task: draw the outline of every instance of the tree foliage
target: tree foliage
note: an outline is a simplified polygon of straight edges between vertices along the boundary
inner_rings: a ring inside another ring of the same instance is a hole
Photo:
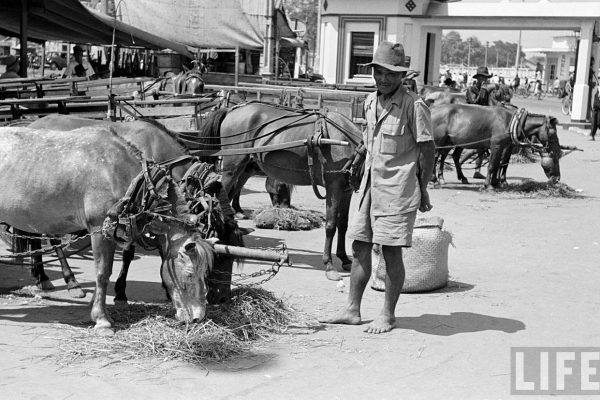
[[[487,44],[487,67],[514,67],[518,44],[498,40],[491,42],[482,42],[476,37],[472,36],[463,41],[459,33],[455,31],[450,31],[442,37],[442,45],[441,60],[442,64],[460,64],[474,66],[485,66],[486,46]],[[521,60],[526,55],[521,51]]]
[[[283,0],[283,6],[290,20],[297,19],[305,23],[306,25],[306,31],[303,36],[303,38],[308,44],[310,50],[313,51],[316,49],[318,14],[318,10],[319,4],[318,0]]]

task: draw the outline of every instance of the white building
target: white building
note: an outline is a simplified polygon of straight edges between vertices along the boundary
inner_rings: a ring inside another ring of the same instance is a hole
[[[524,48],[523,50],[527,58],[539,55],[545,58],[544,66],[544,70],[542,78],[547,85],[552,82],[557,78],[562,81],[566,81],[569,77],[569,73],[574,71],[576,58],[577,38],[574,34],[569,36],[557,36],[553,38],[551,47],[547,48]]]
[[[381,0],[322,0],[319,47],[320,71],[329,83],[352,83],[371,82],[368,69],[356,65],[369,61],[378,43],[383,40],[403,43],[407,55],[411,56],[413,69],[421,71],[419,85],[436,83],[440,64],[442,30],[447,29],[517,30],[550,30],[578,32],[579,40],[572,120],[585,121],[587,111],[589,66],[592,55],[592,44],[598,30],[596,22],[600,17],[600,0]],[[599,57],[594,57],[597,65]],[[557,67],[562,59],[557,59]],[[593,53],[597,53],[596,45]]]

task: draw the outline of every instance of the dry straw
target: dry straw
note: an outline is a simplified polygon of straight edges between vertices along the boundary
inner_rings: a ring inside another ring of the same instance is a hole
[[[549,182],[539,182],[531,180],[527,180],[517,184],[509,184],[504,188],[498,190],[498,192],[508,194],[513,193],[521,195],[525,197],[538,198],[547,198],[551,197],[558,198],[571,198],[569,199],[583,198],[584,196],[574,189],[564,183],[556,182],[557,183]]]
[[[294,231],[303,230],[309,230],[321,227],[325,217],[323,213],[318,211],[293,208],[286,208],[271,207],[258,210],[253,217],[255,224],[257,228]]]
[[[106,358],[112,363],[150,359],[157,361],[166,361],[177,360],[199,365],[212,361],[221,361],[243,353],[249,350],[251,342],[258,339],[266,339],[274,333],[282,333],[293,323],[298,323],[299,314],[283,300],[277,298],[271,293],[259,288],[240,288],[233,291],[232,301],[229,305],[209,306],[206,322],[187,324],[180,323],[174,319],[174,311],[169,304],[134,303],[125,308],[113,307],[110,311],[114,321],[115,335],[107,337],[96,335],[92,328],[72,328],[66,334],[67,338],[60,338],[58,360],[63,366],[79,359]]]

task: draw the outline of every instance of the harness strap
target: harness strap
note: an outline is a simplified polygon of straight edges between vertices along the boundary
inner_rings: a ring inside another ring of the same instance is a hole
[[[320,192],[315,181],[314,158],[317,157],[320,165],[323,186],[325,185],[324,172],[324,160],[319,148],[320,139],[324,136],[323,122],[324,118],[319,116],[315,122],[315,131],[312,137],[309,137],[307,141],[307,161],[310,179],[313,190],[317,198],[322,200],[326,198]]]

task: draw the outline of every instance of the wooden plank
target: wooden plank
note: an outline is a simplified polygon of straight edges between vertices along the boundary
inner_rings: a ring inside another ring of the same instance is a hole
[[[195,115],[195,108],[192,106],[183,106],[181,107],[137,107],[136,110],[140,113],[145,116],[158,117],[162,116],[166,117],[177,116],[191,116]]]

